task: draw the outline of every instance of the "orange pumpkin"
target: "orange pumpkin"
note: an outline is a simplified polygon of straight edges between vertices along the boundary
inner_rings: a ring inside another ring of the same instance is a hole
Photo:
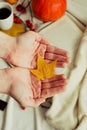
[[[41,20],[45,22],[50,21],[54,21],[58,19],[62,16],[63,16],[64,12],[65,14],[66,8],[66,0],[32,0],[32,4],[30,5],[32,5],[32,9],[35,16]]]
[[[11,4],[13,4],[17,3],[18,0],[4,0],[7,2]]]

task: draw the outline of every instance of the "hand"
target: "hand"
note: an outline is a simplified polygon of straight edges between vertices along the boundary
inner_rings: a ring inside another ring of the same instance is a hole
[[[65,87],[67,83],[67,81],[64,75],[57,75],[53,78],[44,80],[44,81],[37,80],[35,76],[30,73],[28,69],[18,68],[20,67],[16,67],[12,68],[6,68],[5,73],[6,71],[6,75],[10,78],[8,78],[10,83],[8,91],[7,95],[8,94],[14,98],[22,107],[28,107],[26,106],[36,107],[38,106],[45,101],[45,99],[49,97],[54,96],[54,95],[64,91],[66,87]],[[6,82],[5,83],[6,85]]]
[[[36,56],[38,52],[42,57],[49,62],[50,62],[58,58],[57,68],[58,67],[65,67],[65,65],[69,63],[69,59],[68,52],[54,46],[50,45],[50,43],[47,39],[43,38],[40,34],[39,34],[31,31],[27,32],[19,36],[14,39],[14,43],[11,44],[14,44],[14,48],[13,48],[11,53],[9,53],[9,55],[4,59],[8,62],[16,66],[30,68],[35,68],[36,66]]]

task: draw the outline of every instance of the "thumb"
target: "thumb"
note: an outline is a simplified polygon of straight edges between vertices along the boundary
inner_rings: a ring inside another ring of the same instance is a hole
[[[34,107],[34,108],[39,106],[41,103],[45,102],[45,99],[43,98],[39,98],[33,99],[31,97],[28,103],[28,106],[33,107]]]

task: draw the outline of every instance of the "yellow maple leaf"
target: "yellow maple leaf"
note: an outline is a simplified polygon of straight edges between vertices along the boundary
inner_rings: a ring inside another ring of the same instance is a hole
[[[47,63],[38,53],[37,65],[37,69],[30,70],[32,73],[33,74],[40,80],[45,80],[43,79],[51,78],[55,76],[55,72],[54,69],[56,65],[57,61],[57,59],[50,63]]]

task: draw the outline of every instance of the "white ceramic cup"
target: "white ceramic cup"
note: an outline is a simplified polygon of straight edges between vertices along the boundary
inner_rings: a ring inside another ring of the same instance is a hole
[[[13,10],[12,5],[8,4],[10,3],[4,2],[0,2],[0,9],[1,12],[0,13],[1,16],[4,16],[2,12],[4,11],[1,11],[2,10],[1,9],[5,8],[9,10],[10,12],[10,14],[5,18],[0,17],[0,29],[3,30],[7,30],[11,28],[13,24]]]

